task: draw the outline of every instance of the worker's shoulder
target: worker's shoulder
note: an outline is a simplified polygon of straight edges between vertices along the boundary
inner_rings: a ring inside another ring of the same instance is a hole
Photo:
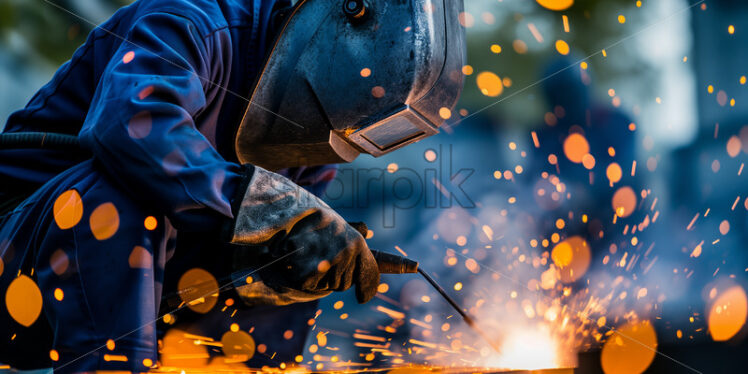
[[[219,30],[226,29],[229,25],[225,12],[222,6],[219,4],[220,0],[139,0],[137,10],[137,19],[150,14],[163,13],[169,14],[187,19],[194,25],[199,33],[204,37],[208,36]]]

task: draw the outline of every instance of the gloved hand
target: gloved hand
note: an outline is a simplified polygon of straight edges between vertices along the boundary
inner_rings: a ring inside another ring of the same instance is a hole
[[[262,282],[254,282],[237,288],[238,294],[251,303],[259,303],[281,305],[318,299],[334,291],[343,291],[354,285],[359,303],[366,303],[376,294],[379,281],[378,266],[363,237],[330,207],[318,198],[284,177],[256,166],[235,215],[230,232],[230,243],[267,247],[269,256],[262,260],[275,263],[258,271]]]

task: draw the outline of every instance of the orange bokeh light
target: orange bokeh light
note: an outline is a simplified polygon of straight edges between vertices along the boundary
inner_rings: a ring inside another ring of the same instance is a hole
[[[64,230],[74,227],[81,219],[83,212],[83,206],[81,198],[79,194],[76,190],[69,190],[62,193],[56,200],[53,206],[54,219],[59,228]]]
[[[557,244],[551,251],[551,258],[555,264],[559,269],[559,274],[562,281],[567,283],[575,281],[585,274],[590,264],[591,255],[588,243],[582,238],[578,236],[573,236]]]
[[[253,357],[255,352],[256,347],[254,339],[246,332],[237,330],[224,333],[221,339],[222,346],[222,350],[225,356],[235,362],[243,362],[247,361]]]
[[[442,119],[449,119],[452,115],[450,108],[443,107],[439,109],[439,114]]]
[[[585,137],[577,133],[573,133],[566,138],[563,145],[564,153],[569,160],[575,163],[582,163],[585,155],[589,154],[590,149],[589,144],[585,138]]]
[[[128,258],[128,263],[130,268],[149,269],[152,265],[152,256],[147,249],[141,246],[135,246],[131,252]]]
[[[208,272],[199,268],[194,268],[184,273],[179,280],[178,285],[179,295],[183,302],[193,311],[204,314],[208,312],[214,307],[217,302],[219,287],[217,280]]]
[[[8,287],[5,294],[6,307],[11,317],[20,324],[26,327],[31,326],[38,318],[42,310],[42,304],[43,302],[41,292],[35,282],[29,277],[22,274],[13,280]]]
[[[582,163],[585,168],[589,170],[593,169],[596,163],[595,158],[590,154],[585,154],[582,159]]]
[[[614,210],[616,215],[623,218],[630,216],[636,208],[637,200],[636,194],[632,188],[628,186],[625,186],[618,189],[615,193],[612,199],[612,206]]]
[[[538,4],[545,8],[550,10],[559,11],[567,9],[574,4],[574,0],[536,0]]]
[[[98,206],[91,214],[89,221],[91,230],[95,238],[101,241],[111,238],[117,231],[119,227],[119,214],[113,203],[105,203]]]
[[[123,56],[122,60],[124,64],[128,64],[129,63],[134,59],[135,55],[134,51],[129,51]]]
[[[568,55],[570,51],[570,47],[566,41],[558,39],[555,43],[556,50],[562,55]]]
[[[64,274],[68,270],[69,264],[69,258],[65,252],[65,251],[61,249],[57,249],[51,256],[50,261],[50,266],[54,273],[59,276]],[[0,270],[0,274],[2,273]]]
[[[603,370],[606,374],[623,374],[642,373],[647,369],[654,359],[657,349],[657,338],[653,327],[649,321],[631,322],[615,330],[613,334],[608,339],[603,347],[601,355],[601,362]]]
[[[158,222],[156,218],[152,216],[148,216],[144,221],[144,225],[147,230],[154,230],[157,228]]]
[[[503,91],[503,84],[501,78],[494,73],[490,72],[482,72],[476,77],[476,82],[479,89],[485,96],[492,97],[496,97],[500,95]]]
[[[742,143],[740,138],[736,136],[731,136],[733,137],[730,137],[726,145],[726,149],[728,154],[731,158],[733,158],[737,157],[742,147]]]
[[[711,306],[708,315],[708,321],[709,331],[712,337],[716,341],[724,341],[728,340],[734,336],[741,330],[745,323],[748,315],[748,300],[745,292],[741,286],[735,285],[721,293]]]
[[[607,167],[606,171],[606,175],[608,179],[609,179],[611,183],[616,183],[620,181],[622,177],[622,170],[619,164],[614,162]]]

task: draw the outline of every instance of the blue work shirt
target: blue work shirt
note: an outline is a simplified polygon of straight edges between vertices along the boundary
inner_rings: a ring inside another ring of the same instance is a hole
[[[180,236],[189,237],[208,231],[216,233],[225,221],[232,219],[231,199],[244,194],[239,189],[243,171],[234,152],[235,130],[245,112],[251,90],[266,54],[266,45],[274,35],[271,17],[274,9],[288,5],[288,0],[150,0],[136,2],[119,10],[112,18],[92,31],[86,41],[24,108],[9,116],[4,132],[46,132],[78,135],[82,147],[93,155],[93,161],[87,161],[69,150],[49,149],[0,149],[0,198],[3,191],[33,193],[45,198],[55,189],[43,187],[66,175],[86,181],[86,177],[75,174],[87,170],[104,173],[107,178],[95,178],[115,187],[116,191],[94,190],[103,198],[127,195],[154,212],[149,214],[166,216]],[[32,216],[45,206],[45,201],[27,201],[18,208],[16,214],[6,217],[5,229],[24,231],[10,233],[15,238],[26,238],[15,245],[20,254],[12,264],[9,258],[12,251],[0,239],[0,252],[7,266],[19,266],[19,259],[35,246],[29,238],[38,235],[35,223],[18,217]],[[142,289],[144,284],[159,286],[162,269],[156,266],[154,279],[139,277],[141,284],[127,283],[126,274],[137,274],[128,266],[122,269],[86,263],[87,269],[99,269],[107,274],[93,286],[125,283],[135,296],[159,294]],[[334,166],[287,169],[280,172],[317,195],[335,175]],[[93,251],[114,258],[120,246],[127,255],[132,248],[127,240],[136,240],[125,228],[143,229],[141,212],[129,214],[126,206],[120,206],[120,234],[105,246],[108,251]],[[276,317],[284,321],[283,329],[290,328],[291,320],[274,309],[267,311],[249,310],[253,321],[272,330],[280,327],[262,321]],[[127,303],[134,309],[131,320],[111,321],[111,327],[137,325],[148,303],[139,300]],[[314,314],[316,303],[293,305],[285,312],[301,320],[300,326],[308,330],[306,314]],[[294,337],[298,342],[281,341],[284,345],[300,351],[306,335],[299,332]],[[210,249],[185,247],[182,253],[198,250],[202,256],[212,256]],[[153,258],[163,256],[164,250],[152,239]],[[36,274],[44,273],[55,282],[63,282],[46,269],[38,268]],[[151,342],[153,333],[145,333],[132,338]],[[76,301],[72,288],[66,295],[66,301]],[[96,357],[91,365],[79,359],[80,367],[94,367]],[[41,264],[50,264],[46,254],[41,254]],[[38,214],[38,221],[49,220],[50,215]],[[16,270],[6,268],[5,274],[16,274]],[[255,335],[262,337],[259,324]],[[89,334],[81,328],[80,335]]]

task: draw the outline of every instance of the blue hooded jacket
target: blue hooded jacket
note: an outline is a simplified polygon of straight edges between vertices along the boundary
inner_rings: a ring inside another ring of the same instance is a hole
[[[81,145],[93,158],[65,150],[48,148],[26,149],[0,149],[0,201],[5,193],[28,195],[42,191],[56,176],[75,175],[92,163],[113,182],[117,190],[136,198],[139,203],[166,217],[182,238],[218,231],[223,222],[232,218],[231,198],[243,195],[239,190],[244,170],[236,158],[233,146],[236,128],[244,114],[255,78],[262,68],[267,44],[274,35],[273,10],[291,5],[289,0],[141,0],[121,9],[107,21],[93,30],[87,40],[25,107],[9,116],[4,133],[45,132],[77,135]],[[280,172],[314,193],[320,194],[335,174],[334,166],[287,169]],[[0,254],[6,267],[4,279],[8,281],[15,275],[19,256],[11,262],[12,249],[0,237]],[[316,304],[308,303],[286,312],[299,318],[306,330],[307,314],[315,312]],[[263,313],[254,310],[252,318],[258,323],[273,317],[289,320],[283,313],[273,309]],[[109,269],[102,265],[107,281],[116,282],[130,270]],[[0,234],[17,230],[0,216]],[[122,220],[139,220],[135,226],[142,227],[142,217],[126,217],[127,209],[120,207]],[[34,249],[31,240],[16,243],[16,251]],[[17,238],[36,238],[36,231],[10,233]],[[99,252],[113,255],[115,244],[109,242]],[[82,360],[67,369],[94,367]],[[304,335],[299,333],[296,345],[303,347]],[[98,191],[93,194],[116,195],[113,191]],[[134,308],[147,309],[138,301],[133,301]],[[154,280],[140,277],[142,284],[151,284]],[[141,289],[143,285],[127,284],[132,290]],[[39,279],[40,288],[46,293],[43,279]],[[38,267],[36,274],[51,272]],[[66,290],[66,301],[75,297]],[[39,261],[49,264],[47,257]],[[49,219],[48,214],[37,219]]]
[[[78,135],[82,145],[129,193],[148,199],[147,203],[165,213],[177,228],[192,231],[214,230],[223,218],[232,218],[230,200],[242,179],[233,146],[236,128],[248,103],[248,96],[266,53],[266,45],[273,36],[271,15],[274,8],[290,5],[287,0],[142,0],[121,9],[109,20],[95,29],[69,62],[60,67],[50,82],[37,92],[25,108],[14,113],[8,119],[4,132],[48,132]],[[0,149],[0,180],[12,188],[32,191],[56,175],[81,161],[78,157],[63,150],[43,149]],[[285,172],[311,183],[329,181],[333,174],[329,167],[289,171]]]

